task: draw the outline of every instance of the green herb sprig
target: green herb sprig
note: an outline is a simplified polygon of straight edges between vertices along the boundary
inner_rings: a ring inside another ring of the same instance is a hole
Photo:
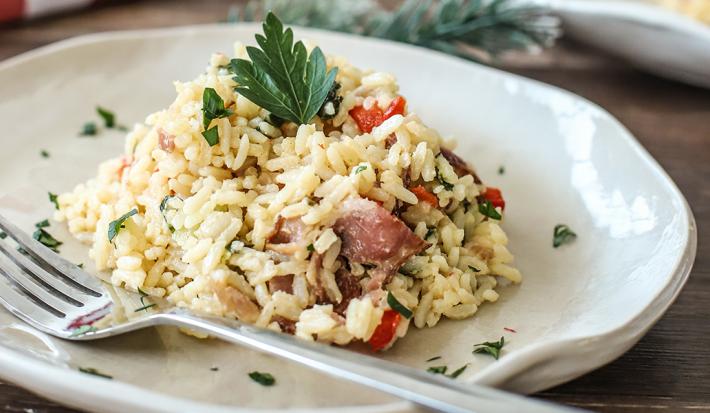
[[[483,215],[489,218],[497,220],[501,220],[502,218],[501,214],[499,213],[489,200],[485,200],[484,202],[479,204],[479,212]]]
[[[308,124],[321,108],[335,80],[337,67],[327,71],[325,58],[320,48],[315,48],[309,55],[303,43],[299,41],[294,44],[293,31],[289,28],[285,29],[281,21],[272,13],[268,13],[263,24],[264,35],[256,35],[256,40],[261,48],[247,47],[247,52],[251,60],[232,59],[228,68],[235,74],[234,80],[238,83],[236,91],[278,117],[300,124]]]
[[[544,7],[507,0],[405,0],[391,11],[378,2],[369,0],[356,1],[348,0],[300,0],[297,6],[290,0],[249,0],[244,8],[230,11],[230,21],[259,21],[268,9],[282,17],[284,23],[382,38],[421,46],[477,61],[492,61],[503,53],[518,50],[533,50],[552,45],[560,33],[559,20],[549,14],[549,10]]]
[[[134,215],[135,215],[139,212],[135,208],[110,223],[108,227],[108,236],[109,242],[113,242],[113,239],[117,236],[119,232],[124,226],[125,221]]]
[[[51,192],[48,192],[48,197],[49,201],[53,204],[56,210],[59,210],[60,208],[58,202],[58,195],[55,194]]]
[[[209,125],[211,124],[212,120],[227,117],[233,114],[232,110],[225,108],[223,100],[214,88],[204,88],[203,95],[203,126],[205,130],[202,134],[203,136],[210,146],[214,146],[218,144],[219,140],[218,129],[216,125],[213,127],[208,129]]]
[[[33,234],[33,238],[42,244],[56,253],[59,253],[58,248],[63,243],[57,240],[50,234],[44,229],[50,226],[50,222],[46,219],[35,224],[36,229]]]
[[[78,369],[80,372],[100,377],[107,379],[113,379],[113,377],[109,375],[99,372],[97,369],[89,367],[86,368],[80,367]]]
[[[274,385],[276,381],[274,377],[270,373],[266,373],[255,371],[249,373],[249,377],[254,381],[264,386],[270,386]]]
[[[390,307],[391,308],[396,311],[405,318],[407,319],[411,318],[413,314],[411,310],[406,307],[397,300],[391,292],[388,292],[387,298],[387,302]]]
[[[501,337],[499,341],[495,342],[485,342],[474,345],[473,353],[482,354],[486,354],[491,356],[498,360],[500,356],[500,352],[505,344],[505,338]]]

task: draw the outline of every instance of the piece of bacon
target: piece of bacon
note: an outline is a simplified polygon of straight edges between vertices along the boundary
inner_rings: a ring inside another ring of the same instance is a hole
[[[342,295],[342,299],[340,303],[334,304],[333,311],[344,316],[349,304],[352,299],[361,297],[362,292],[362,288],[359,282],[358,278],[345,269],[341,267],[335,274],[336,283]]]
[[[340,217],[336,220],[333,230],[342,240],[341,255],[346,258],[352,263],[367,264],[373,264],[377,267],[370,271],[371,279],[367,286],[368,291],[377,290],[388,281],[408,258],[420,252],[430,245],[413,233],[404,222],[376,203],[367,199],[353,198],[344,202],[340,210]]]
[[[282,332],[293,335],[296,330],[296,321],[290,320],[284,317],[276,316],[271,319],[278,324]]]
[[[287,218],[279,217],[276,223],[273,231],[268,238],[268,242],[266,248],[285,255],[292,255],[301,249],[307,248],[304,244],[304,235],[306,231],[306,225],[299,217],[293,218]]]
[[[282,291],[288,294],[293,294],[293,286],[294,274],[289,274],[287,275],[279,276],[275,276],[271,278],[268,282],[269,288],[272,294],[278,291]]]
[[[476,184],[481,184],[482,182],[478,175],[475,172],[468,164],[467,162],[450,150],[442,147],[441,150],[441,154],[451,165],[458,176],[461,177],[467,175],[472,175]]]
[[[172,153],[175,148],[175,144],[174,142],[175,136],[171,135],[166,132],[161,128],[158,131],[159,138],[158,141],[159,146],[164,152]]]

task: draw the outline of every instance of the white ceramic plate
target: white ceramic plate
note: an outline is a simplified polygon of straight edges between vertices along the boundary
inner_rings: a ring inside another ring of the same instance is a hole
[[[443,322],[433,329],[413,331],[382,357],[424,369],[429,358],[440,354],[449,367],[472,363],[459,380],[482,383],[521,392],[534,392],[569,380],[611,361],[632,346],[666,310],[682,287],[695,256],[696,228],[685,200],[668,176],[618,121],[590,102],[554,87],[422,49],[393,43],[319,31],[299,30],[297,34],[315,41],[328,53],[344,55],[358,65],[395,73],[413,110],[443,133],[460,138],[459,154],[472,161],[485,181],[502,189],[508,203],[505,227],[525,279],[521,286],[505,288],[497,305],[485,305],[472,320]],[[94,174],[97,163],[122,151],[122,134],[108,131],[95,138],[76,137],[81,125],[94,117],[97,103],[116,111],[120,122],[140,121],[146,114],[168,105],[174,96],[171,80],[190,79],[203,70],[212,51],[230,52],[233,40],[251,41],[258,25],[214,26],[99,34],[64,41],[0,63],[0,123],[3,127],[0,161],[0,212],[27,229],[52,213],[45,193],[65,191]],[[410,410],[412,406],[375,392],[326,377],[285,362],[213,340],[195,340],[166,327],[85,345],[62,342],[26,328],[5,312],[0,310],[0,376],[53,399],[85,409],[116,412],[237,411],[241,408],[315,408],[377,412]],[[473,344],[505,335],[507,344],[501,360],[470,354]],[[63,227],[54,223],[50,231],[66,242],[61,253],[77,262],[87,262],[85,249],[70,240]],[[568,223],[580,236],[574,244],[552,249],[552,229],[557,223]],[[253,370],[273,372],[279,385],[266,389],[250,381],[245,374]],[[76,366],[93,367],[116,377],[111,381],[76,373]],[[48,149],[52,158],[41,159],[40,149]]]
[[[670,10],[641,1],[617,0],[551,0],[553,9],[563,18],[565,33],[594,46],[607,51],[655,74],[698,86],[710,88],[710,26]]]

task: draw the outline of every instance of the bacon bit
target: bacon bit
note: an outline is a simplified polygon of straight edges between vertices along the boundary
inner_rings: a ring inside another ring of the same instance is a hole
[[[514,333],[517,333],[517,331],[511,328],[506,327],[502,328],[506,331]]]
[[[269,289],[272,294],[278,291],[282,291],[288,294],[293,294],[293,285],[294,275],[290,273],[289,275],[275,276],[268,281]]]
[[[401,319],[400,314],[394,310],[389,309],[384,312],[379,325],[376,328],[372,336],[368,342],[373,351],[379,351],[384,349],[391,344],[394,338],[397,327]]]
[[[497,188],[491,187],[487,187],[485,192],[483,194],[484,198],[491,202],[494,207],[500,207],[501,209],[505,209],[505,202],[502,196],[501,191]]]
[[[162,129],[158,129],[158,133],[159,137],[158,142],[160,148],[165,152],[172,153],[175,148],[174,140],[175,136],[169,134]]]
[[[121,165],[118,170],[117,172],[120,180],[122,179],[125,169],[131,166],[133,162],[133,157],[129,155],[124,155],[121,159]]]
[[[384,112],[375,104],[370,108],[368,110],[361,105],[354,108],[349,111],[349,115],[353,118],[362,132],[369,133],[376,127],[383,123],[387,119],[398,114],[403,115],[405,110],[406,100],[401,96],[397,96],[390,104]]]
[[[409,190],[414,193],[420,201],[428,203],[434,207],[438,207],[438,198],[421,185],[413,187]]]
[[[384,118],[385,120],[395,115],[403,115],[405,111],[406,99],[401,96],[397,96],[390,104],[384,113]]]

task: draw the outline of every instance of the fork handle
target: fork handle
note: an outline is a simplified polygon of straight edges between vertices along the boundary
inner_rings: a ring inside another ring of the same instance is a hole
[[[292,336],[220,318],[197,316],[182,309],[156,315],[161,323],[194,329],[217,337],[227,341],[290,360],[330,375],[355,382],[438,411],[461,413],[490,413],[520,411],[531,413],[554,412],[579,412],[580,410],[537,400],[470,383],[462,384],[447,378],[363,354],[319,343],[310,343]]]

